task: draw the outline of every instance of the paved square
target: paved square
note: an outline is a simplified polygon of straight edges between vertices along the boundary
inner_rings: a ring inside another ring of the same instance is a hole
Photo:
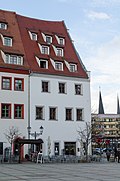
[[[32,163],[10,164],[0,164],[0,181],[120,181],[120,163],[111,163],[104,162],[106,163],[90,163],[64,164],[65,163],[59,164],[36,164]]]

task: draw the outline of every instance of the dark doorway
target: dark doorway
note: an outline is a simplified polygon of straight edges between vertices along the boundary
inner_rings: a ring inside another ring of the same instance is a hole
[[[76,142],[64,142],[64,147],[65,155],[76,155]]]

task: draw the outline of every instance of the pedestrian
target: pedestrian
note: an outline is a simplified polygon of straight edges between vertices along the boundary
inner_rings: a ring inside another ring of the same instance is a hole
[[[110,156],[111,154],[109,150],[107,149],[106,153],[107,159],[108,162],[110,160]]]
[[[118,162],[119,164],[120,158],[120,148],[117,149]]]
[[[115,145],[114,152],[114,161],[117,161],[117,149]]]

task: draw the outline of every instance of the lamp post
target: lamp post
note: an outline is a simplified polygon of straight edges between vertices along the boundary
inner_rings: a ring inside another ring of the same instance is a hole
[[[35,141],[37,137],[41,135],[42,135],[44,127],[43,129],[43,126],[42,126],[38,129],[40,129],[40,132],[36,132],[35,130],[35,132],[31,132],[31,127],[26,128],[28,129],[28,134],[30,139],[30,136],[34,137]]]
[[[27,127],[28,131],[28,139],[30,139],[30,136],[34,137],[35,141],[37,138],[38,137],[43,134],[43,128],[44,130],[43,126],[40,126],[39,130],[40,128],[40,132],[36,132],[35,130],[35,132],[31,132],[31,127]],[[33,151],[34,149],[34,144],[33,146]]]

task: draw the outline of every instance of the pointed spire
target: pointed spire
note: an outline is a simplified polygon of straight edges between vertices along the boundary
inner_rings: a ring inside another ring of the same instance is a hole
[[[119,99],[118,94],[117,96],[117,114],[120,114],[120,110]]]
[[[102,99],[100,88],[99,89],[99,107],[98,114],[104,114],[104,109]]]

